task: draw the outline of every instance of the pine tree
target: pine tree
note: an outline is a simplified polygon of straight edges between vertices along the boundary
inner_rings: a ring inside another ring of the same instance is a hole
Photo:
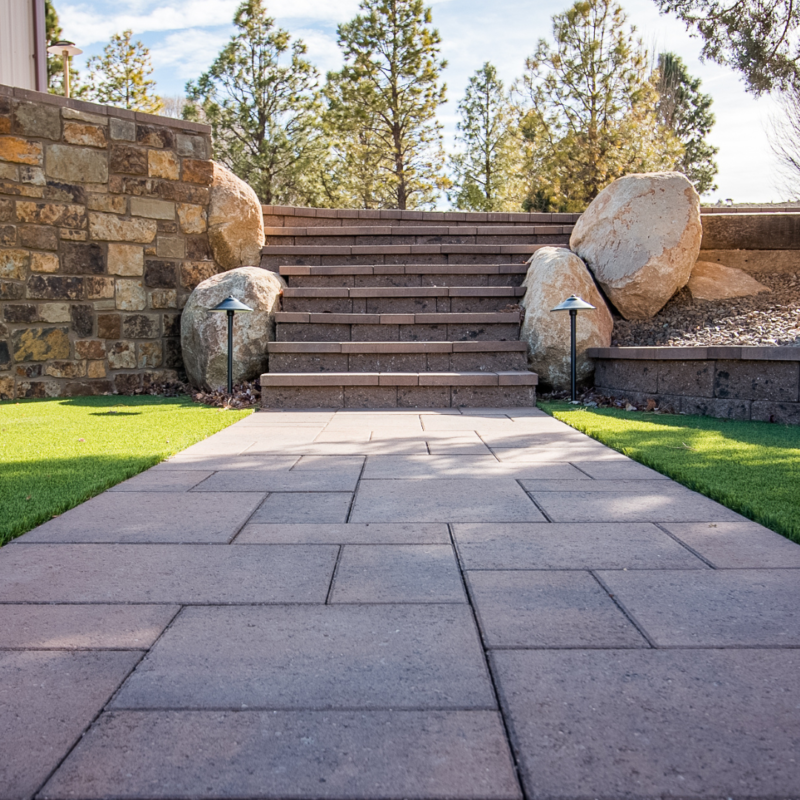
[[[252,186],[263,203],[270,204],[301,204],[319,202],[319,169],[325,157],[325,148],[320,134],[319,105],[317,97],[318,72],[306,58],[306,45],[300,40],[293,41],[286,31],[275,27],[275,20],[268,16],[262,0],[244,0],[235,12],[234,23],[237,29],[207,72],[185,86],[190,101],[183,114],[187,119],[201,119],[212,126],[215,158]]]
[[[458,107],[460,120],[457,124],[456,142],[460,143],[461,151],[451,157],[451,168],[454,175],[454,187],[450,195],[451,202],[459,209],[483,211],[520,210],[524,192],[520,184],[519,166],[520,158],[519,145],[513,111],[503,84],[492,64],[487,62],[470,79],[466,92]]]
[[[132,110],[155,114],[161,110],[162,102],[154,93],[155,81],[148,77],[153,71],[148,49],[140,42],[132,40],[131,29],[113,35],[110,42],[104,49],[102,56],[95,56],[86,61],[89,72],[89,87],[86,96],[98,102]]]
[[[521,100],[521,128],[526,138],[526,156],[536,164],[535,176],[525,206],[533,210],[558,211],[582,211],[608,183],[627,173],[675,168],[683,149],[674,134],[658,121],[656,107],[658,96],[647,66],[647,54],[620,6],[613,0],[578,0],[570,9],[553,17],[553,44],[540,39],[535,54],[526,60],[526,73],[516,87]]]
[[[684,148],[684,154],[675,166],[677,170],[684,173],[694,184],[699,194],[703,194],[715,190],[714,178],[719,170],[713,158],[719,150],[705,141],[716,120],[710,109],[713,101],[711,96],[700,92],[701,80],[691,76],[681,58],[671,53],[661,53],[658,58],[656,73],[656,85],[659,97],[656,109],[660,123],[673,132]]]
[[[797,34],[800,23],[800,5],[793,0],[735,0],[655,0],[661,11],[672,13],[684,22],[688,28],[703,40],[701,57],[731,67],[741,73],[750,92],[757,96],[775,90],[800,89],[800,45]]]
[[[377,202],[386,207],[405,209],[432,207],[441,191],[450,185],[444,171],[441,126],[436,119],[436,111],[445,100],[446,88],[439,80],[446,63],[439,59],[440,35],[432,26],[432,16],[421,0],[361,0],[361,13],[337,30],[345,64],[340,72],[329,76],[329,84],[336,87],[328,92],[328,117],[332,127],[341,129],[346,134],[341,143],[344,165],[357,164],[362,173],[376,165],[382,191]]]

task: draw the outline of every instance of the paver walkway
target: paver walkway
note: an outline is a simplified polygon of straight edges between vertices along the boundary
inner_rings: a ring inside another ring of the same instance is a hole
[[[29,533],[0,551],[0,799],[180,798],[785,798],[800,797],[800,547],[606,448],[534,409],[393,411],[260,412]]]

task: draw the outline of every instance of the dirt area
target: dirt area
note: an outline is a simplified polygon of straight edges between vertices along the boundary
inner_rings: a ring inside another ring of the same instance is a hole
[[[680,290],[654,318],[641,321],[627,321],[620,318],[615,319],[612,346],[693,346],[724,345],[781,346],[800,346],[800,274],[753,274],[755,278],[773,291],[755,296],[715,302],[693,301],[687,288]]]

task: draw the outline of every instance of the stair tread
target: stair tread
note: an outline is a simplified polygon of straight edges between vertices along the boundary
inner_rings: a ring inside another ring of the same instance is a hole
[[[433,287],[321,287],[317,288],[305,287],[296,288],[290,287],[283,290],[283,296],[290,298],[317,298],[321,299],[344,298],[356,299],[367,298],[447,297],[523,297],[526,290],[522,287]]]
[[[319,255],[353,256],[362,255],[418,255],[450,254],[457,255],[479,254],[496,255],[533,254],[539,249],[548,246],[558,246],[553,244],[529,244],[426,244],[392,245],[273,245],[265,246],[261,251],[262,255],[280,256]],[[564,241],[561,246],[568,246]]]
[[[456,342],[445,341],[441,342],[270,342],[267,349],[271,353],[344,353],[351,354],[384,353],[388,354],[437,353],[500,352],[524,352],[527,348],[526,343],[521,341],[486,341]]]
[[[353,372],[341,373],[330,372],[318,373],[266,373],[261,376],[261,387],[359,386],[534,386],[538,384],[538,374],[527,371],[501,371],[499,372],[411,372],[357,373]]]
[[[404,324],[501,324],[518,323],[520,319],[520,311],[507,312],[464,313],[458,312],[418,313],[387,313],[383,314],[308,312],[275,312],[275,323],[344,324],[368,324],[372,325],[385,324],[393,325]]]
[[[265,226],[264,231],[266,236],[290,237],[301,237],[386,236],[521,236],[570,233],[574,226],[570,224],[539,223],[524,225],[496,225],[492,226],[470,225],[449,226],[445,225],[431,226],[420,225],[406,226],[379,226],[375,225],[327,227],[323,226],[307,227],[294,226],[286,227]]]
[[[441,274],[442,275],[474,275],[527,274],[528,264],[449,265],[439,264],[395,265],[379,265],[347,265],[331,266],[285,265],[279,267],[279,274],[286,277],[297,276],[323,276],[356,275],[360,276]]]

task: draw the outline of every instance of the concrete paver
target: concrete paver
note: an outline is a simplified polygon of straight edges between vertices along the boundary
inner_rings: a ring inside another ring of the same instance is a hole
[[[454,524],[453,531],[464,568],[468,570],[606,569],[708,569],[706,564],[653,524],[641,523],[503,524]]]
[[[5,800],[28,800],[57,766],[141,658],[142,652],[0,651],[0,717],[2,733],[2,747],[0,751],[0,799]]]
[[[488,648],[620,648],[649,646],[645,640],[590,573],[581,571],[517,571],[476,571],[467,573],[467,581],[476,609],[485,644]]]
[[[472,613],[466,604],[434,605],[375,605],[224,607],[190,608],[182,613],[114,699],[112,708],[239,709],[243,707],[270,709],[469,708],[494,709],[495,701]]]
[[[356,496],[351,517],[352,522],[382,522],[397,521],[418,522],[545,521],[542,514],[513,479],[493,478],[482,479],[452,479],[427,482],[396,480],[375,480],[363,481]]]
[[[50,605],[0,604],[0,649],[49,649],[53,650],[82,649],[146,649],[152,646],[180,609],[178,605]]]
[[[212,494],[149,492],[106,492],[27,533],[21,541],[27,542],[142,543],[228,543],[264,499],[265,493],[220,493]]]
[[[742,650],[495,651],[491,656],[501,701],[519,760],[523,784],[530,797],[569,798],[577,797],[640,798],[794,797],[800,785],[800,735],[800,686],[796,678],[800,663],[800,650]]]
[[[800,699],[796,677],[800,663],[800,547],[532,408],[391,409],[257,413],[32,531],[0,551],[0,800],[132,800],[304,798],[655,798],[800,797]]]
[[[42,800],[104,800],[109,797],[191,798],[351,798],[363,800],[441,798],[445,800],[517,800],[521,795],[500,715],[492,711],[242,711],[232,712],[118,711],[104,715],[41,793]]]
[[[337,567],[331,594],[331,603],[434,603],[467,602],[461,576],[452,546],[448,545],[349,545],[344,548]]]
[[[788,569],[756,570],[708,570],[702,573],[688,573],[683,571],[639,572],[599,572],[598,576],[618,601],[659,647],[704,646],[709,647],[800,646],[800,571]]]
[[[319,603],[325,600],[338,551],[335,546],[276,545],[250,548],[207,545],[73,545],[16,543],[3,550],[0,560],[0,602],[67,603]]]
[[[800,547],[782,536],[753,522],[665,523],[663,527],[718,568],[800,568]]]

